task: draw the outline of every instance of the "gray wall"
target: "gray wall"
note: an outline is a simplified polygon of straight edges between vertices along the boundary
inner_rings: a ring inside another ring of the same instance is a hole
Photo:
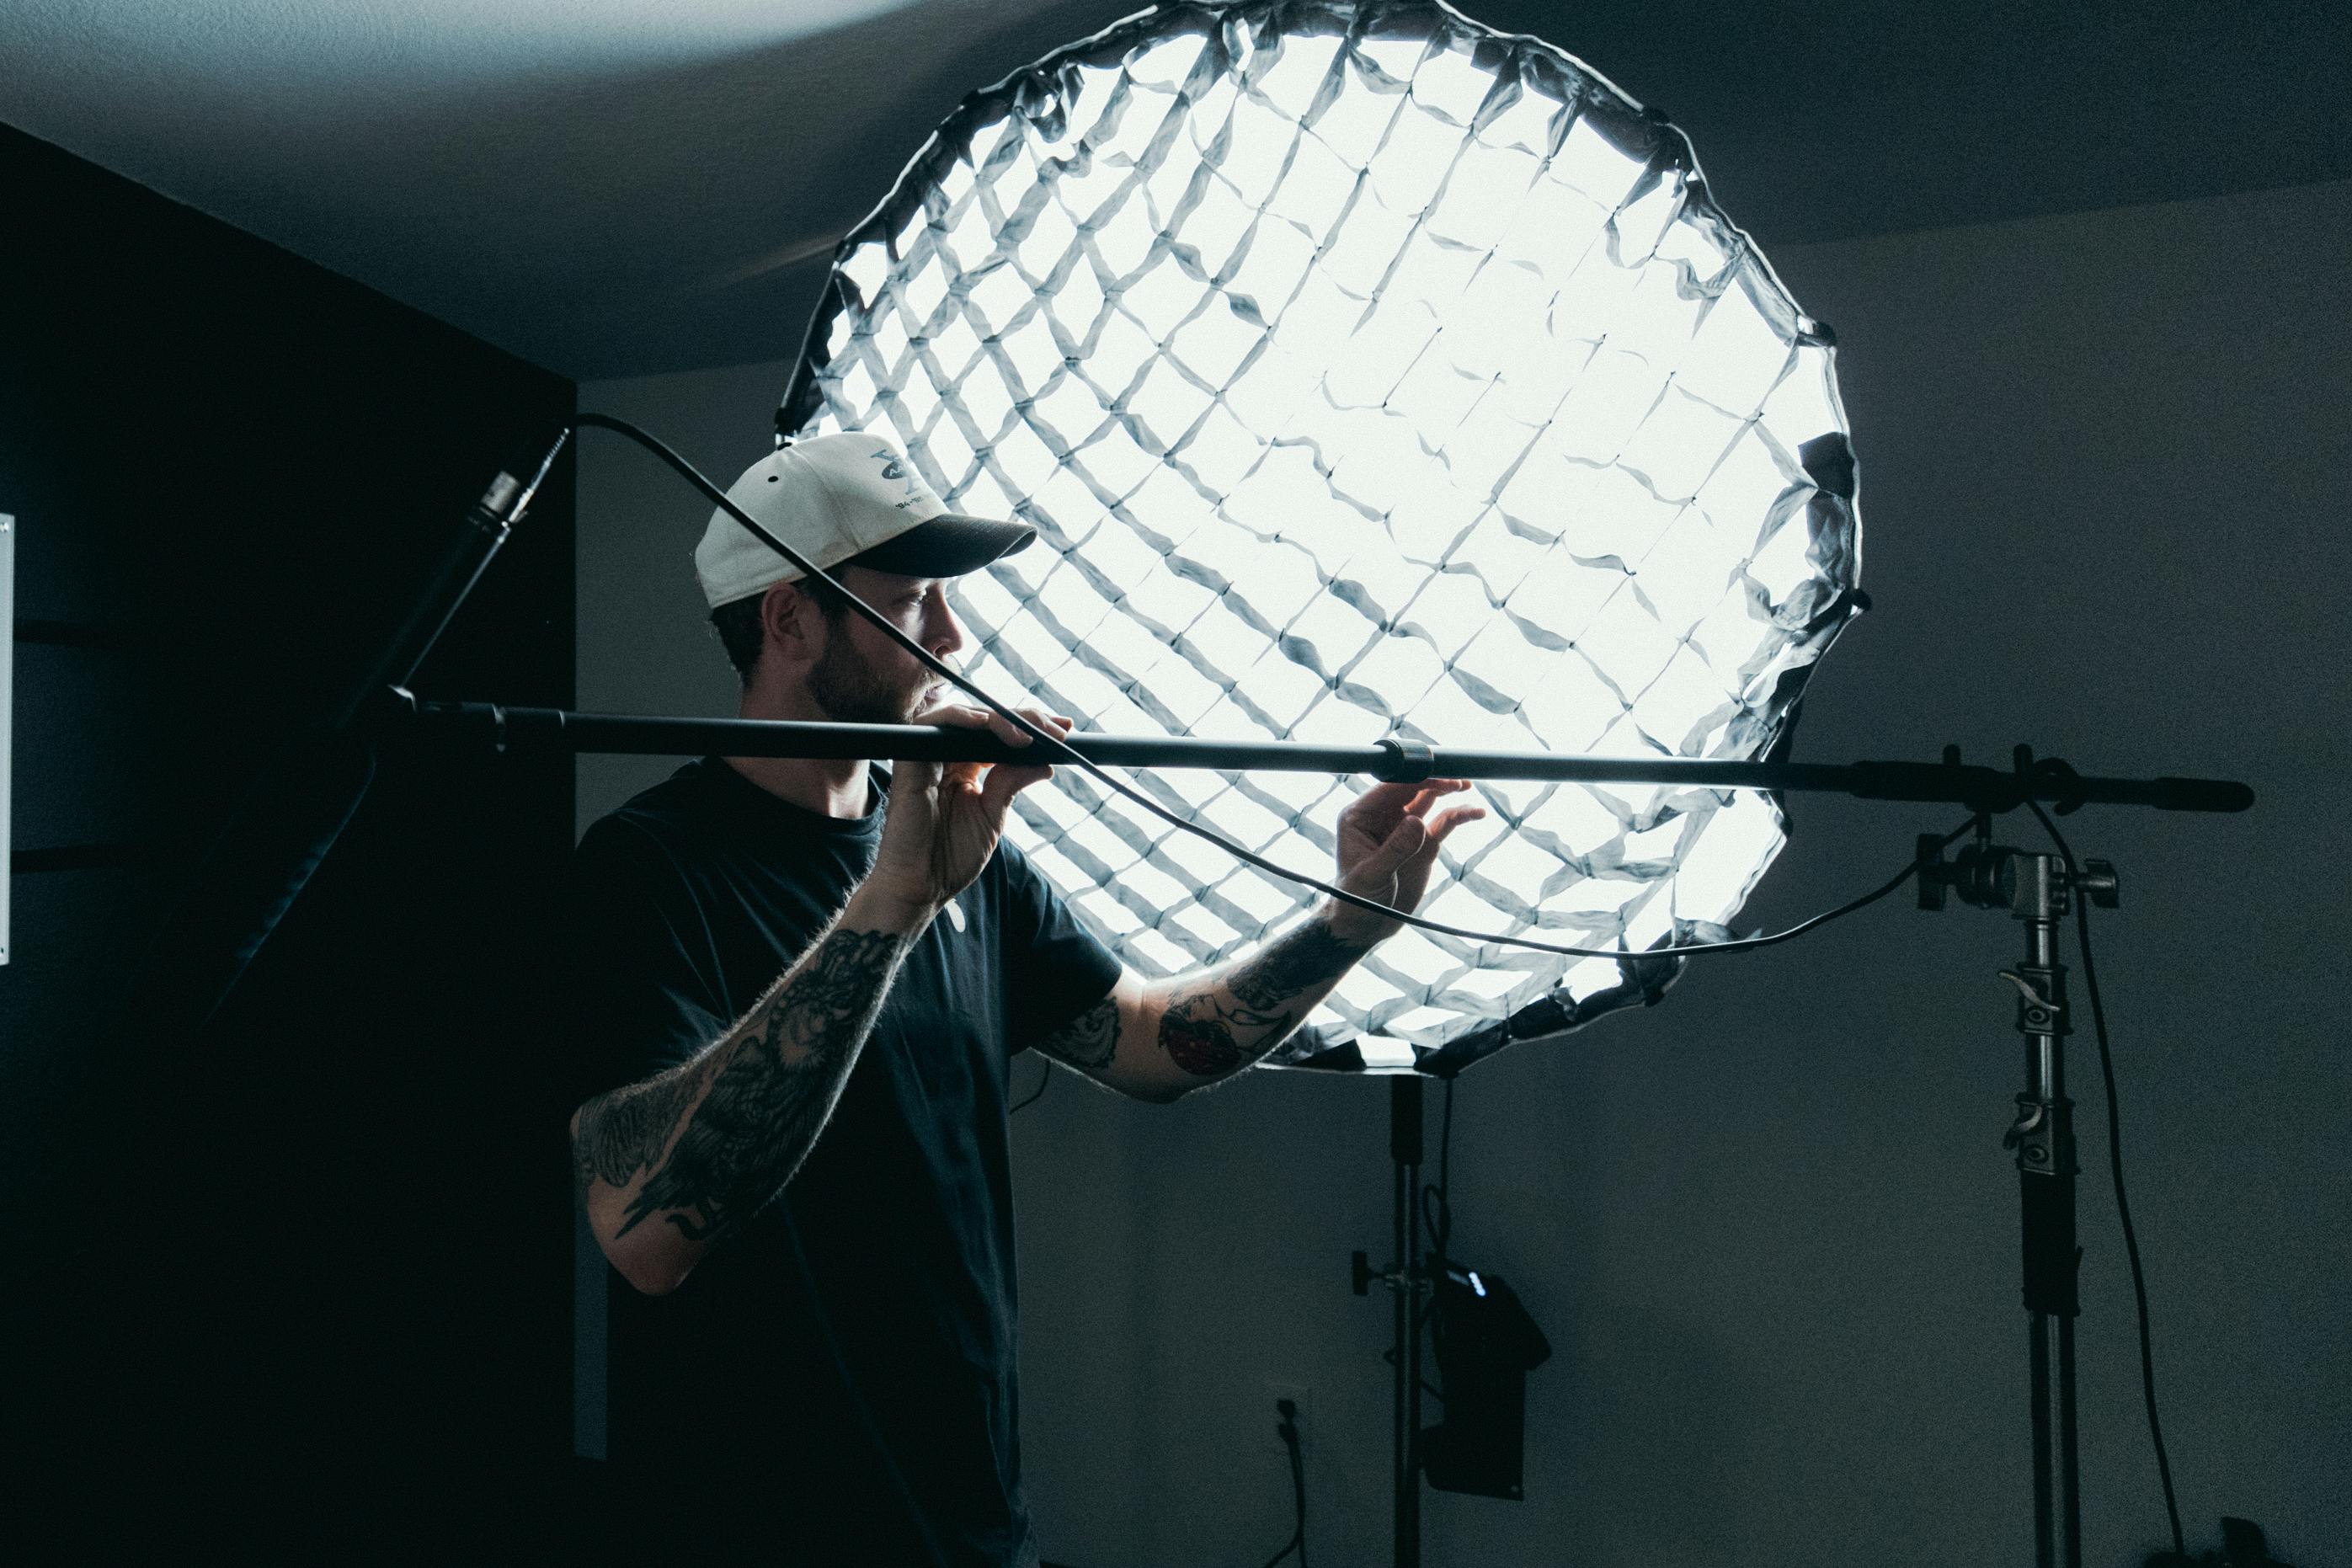
[[[578,540],[578,700],[583,710],[733,717],[739,686],[707,619],[708,611],[694,575],[692,554],[713,508],[662,462],[614,432],[583,430],[578,458],[593,518]],[[580,408],[632,420],[663,439],[723,487],[773,447],[772,413],[786,380],[787,366],[774,363],[580,384]],[[578,763],[578,811],[581,828],[677,767],[677,759],[584,755]]]
[[[2279,1557],[2306,1565],[2352,1559],[2352,1394],[2346,1005],[2338,986],[2344,892],[2345,574],[2352,184],[1791,248],[1774,258],[1799,300],[1842,331],[1841,372],[1862,461],[1866,584],[1878,601],[1813,683],[1799,756],[1932,758],[1946,741],[1992,762],[2021,740],[2099,772],[2241,775],[2262,795],[2252,815],[2209,820],[2094,809],[2072,820],[2076,850],[2119,863],[2126,902],[2097,922],[2170,1448],[2192,1550],[2213,1546],[2221,1511],[2263,1521]],[[1456,1252],[1516,1284],[1557,1350],[1530,1381],[1527,1502],[1428,1496],[1428,1561],[1591,1564],[1980,1563],[2027,1558],[2031,1519],[2013,1170],[1999,1143],[2021,1076],[2000,969],[2021,948],[2011,921],[1983,911],[1913,912],[1906,897],[1788,947],[1696,967],[1662,1007],[1492,1060],[1459,1084],[1454,1162]],[[1029,1483],[1049,1557],[1091,1568],[1256,1563],[1286,1538],[1290,1504],[1266,1384],[1308,1388],[1310,1540],[1318,1563],[1387,1560],[1387,1305],[1349,1294],[1347,1252],[1389,1250],[1384,1089],[1380,1084],[1266,1073],[1163,1110],[1064,1083],[1018,1121]],[[732,680],[704,633],[686,556],[707,510],[635,457],[593,435],[582,459],[579,693],[583,706],[731,712]],[[2134,1564],[2164,1537],[2088,1030],[2073,1057],[2083,1116],[2083,1458],[2089,1562]],[[1777,928],[1875,882],[1953,813],[1811,798],[1746,919]],[[783,366],[583,385],[581,406],[638,416],[730,477],[761,450]],[[669,764],[583,760],[579,806],[592,817]]]

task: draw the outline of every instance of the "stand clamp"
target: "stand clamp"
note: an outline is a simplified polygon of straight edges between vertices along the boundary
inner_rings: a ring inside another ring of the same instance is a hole
[[[1422,742],[1402,740],[1391,736],[1375,742],[1383,754],[1382,762],[1371,771],[1376,778],[1388,783],[1416,783],[1433,776],[1435,770],[1435,754],[1433,747]]]
[[[2030,1035],[2071,1035],[2064,995],[2064,969],[2061,966],[2020,965],[2015,969],[2000,971],[2000,977],[2010,981],[2019,993],[2017,1031]]]
[[[1370,1285],[1378,1283],[1392,1290],[1409,1290],[1416,1294],[1426,1294],[1434,1289],[1433,1281],[1424,1273],[1413,1272],[1393,1267],[1376,1272],[1370,1266],[1368,1254],[1360,1249],[1351,1253],[1351,1275],[1353,1293],[1360,1297],[1368,1297]]]

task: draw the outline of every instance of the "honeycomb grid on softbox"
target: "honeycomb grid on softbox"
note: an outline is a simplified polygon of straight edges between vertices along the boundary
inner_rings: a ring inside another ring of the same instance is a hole
[[[1161,5],[1054,54],[968,100],[919,152],[884,203],[844,239],[778,427],[888,431],[954,510],[1032,521],[1040,543],[950,588],[978,646],[967,671],[998,696],[1028,695],[1104,731],[1363,743],[1387,735],[1464,747],[1752,760],[1780,737],[1811,667],[1854,612],[1860,552],[1850,452],[1829,334],[1800,311],[1753,245],[1716,206],[1685,137],[1578,61],[1538,39],[1496,34],[1438,4]],[[1450,839],[1423,912],[1446,923],[1634,951],[1723,929],[1786,838],[1781,803],[1758,793],[1483,782],[1489,817]],[[1020,797],[1013,835],[1091,927],[1146,975],[1220,961],[1318,896],[1244,865],[1066,771]],[[1282,1056],[1292,1061],[1352,1040],[1366,1058],[1556,1031],[1656,993],[1678,965],[1558,957],[1406,930],[1358,965]],[[1154,798],[1302,871],[1328,868],[1338,812],[1365,784],[1318,775],[1165,771],[1135,779]]]

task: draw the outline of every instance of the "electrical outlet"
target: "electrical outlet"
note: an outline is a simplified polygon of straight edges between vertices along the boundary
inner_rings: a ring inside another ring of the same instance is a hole
[[[1313,1467],[1313,1445],[1315,1427],[1311,1416],[1309,1391],[1306,1384],[1269,1378],[1265,1381],[1261,1406],[1265,1449],[1286,1465],[1288,1449],[1279,1431],[1282,1421],[1277,1404],[1286,1399],[1296,1407],[1295,1424],[1298,1431],[1301,1455],[1310,1471]]]

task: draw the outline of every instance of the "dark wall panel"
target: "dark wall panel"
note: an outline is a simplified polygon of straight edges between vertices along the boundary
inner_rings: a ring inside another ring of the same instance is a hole
[[[10,1366],[0,1429],[26,1463],[16,1496],[71,1517],[82,1540],[166,1513],[188,1542],[457,1558],[503,1556],[563,1476],[567,1293],[561,1110],[545,1103],[531,948],[572,838],[571,765],[388,752],[346,838],[201,1040],[174,1039],[121,1005],[202,850],[272,751],[357,671],[496,468],[551,438],[572,408],[570,383],[18,132],[0,128],[0,510],[19,516],[17,616],[100,629],[100,647],[19,641],[15,847],[125,846],[113,868],[16,874],[13,962],[0,972],[0,1183],[10,1239],[0,1350]],[[568,704],[572,687],[572,488],[568,459],[429,661],[417,684],[436,694]]]

